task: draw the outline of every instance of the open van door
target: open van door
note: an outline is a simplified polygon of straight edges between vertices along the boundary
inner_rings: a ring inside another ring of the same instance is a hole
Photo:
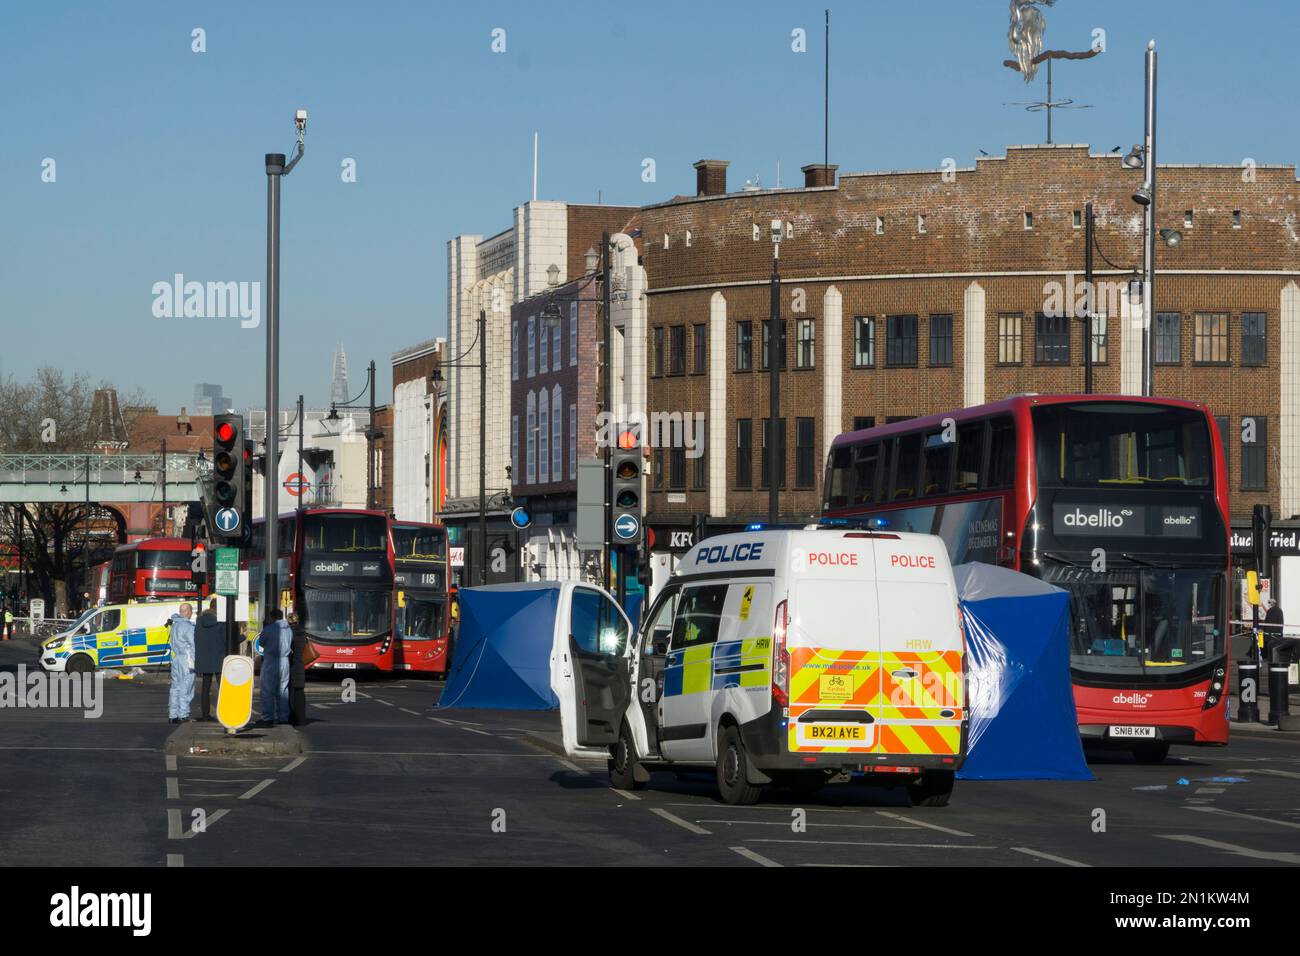
[[[607,754],[609,745],[616,744],[631,696],[630,622],[611,597],[597,588],[579,585],[570,590],[567,612],[559,618],[568,624],[562,638],[560,673],[564,685],[560,690],[563,743],[568,754]]]

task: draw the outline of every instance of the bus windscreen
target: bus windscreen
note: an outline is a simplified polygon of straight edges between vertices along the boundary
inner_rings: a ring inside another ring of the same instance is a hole
[[[1032,411],[1038,484],[1044,487],[1099,488],[1129,486],[1211,489],[1213,459],[1207,417],[1201,412],[1186,408],[1135,403],[1107,402],[1085,402],[1035,407]]]

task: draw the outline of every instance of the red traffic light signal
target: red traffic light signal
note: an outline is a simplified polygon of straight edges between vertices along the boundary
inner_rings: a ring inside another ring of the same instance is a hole
[[[217,424],[215,431],[215,436],[218,441],[223,444],[230,444],[234,439],[236,435],[236,428],[228,421],[223,421]]]

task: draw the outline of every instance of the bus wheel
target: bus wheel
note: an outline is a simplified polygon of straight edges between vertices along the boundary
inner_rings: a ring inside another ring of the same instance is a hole
[[[79,654],[70,659],[67,664],[67,671],[73,673],[81,674],[94,672],[94,664],[87,655]]]
[[[947,806],[954,786],[955,775],[953,771],[938,770],[934,771],[925,771],[919,784],[908,785],[907,790],[913,806],[938,807]]]
[[[1170,748],[1169,743],[1161,741],[1133,749],[1133,754],[1137,763],[1147,765],[1158,765],[1163,763],[1168,755]]]
[[[724,802],[730,805],[746,805],[756,803],[761,793],[761,787],[748,783],[746,771],[748,758],[745,752],[738,728],[733,725],[729,725],[721,729],[717,762],[717,780],[720,793]]]
[[[622,726],[618,742],[611,746],[611,757],[607,764],[612,788],[622,790],[642,790],[646,784],[637,780],[638,763],[630,729],[625,721]]]

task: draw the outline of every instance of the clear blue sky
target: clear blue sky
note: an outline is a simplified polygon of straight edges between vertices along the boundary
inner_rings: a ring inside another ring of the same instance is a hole
[[[326,402],[334,342],[347,347],[354,390],[360,391],[367,359],[380,365],[380,395],[391,395],[387,363],[393,350],[445,332],[446,240],[457,233],[491,234],[508,226],[512,207],[530,196],[532,131],[541,135],[540,198],[641,204],[693,191],[696,158],[730,158],[733,189],[755,175],[773,185],[778,160],[787,185],[822,154],[822,3],[661,1],[651,3],[423,2],[44,2],[6,3],[0,13],[0,218],[0,369],[23,377],[39,363],[89,371],[128,390],[140,385],[166,410],[189,402],[194,381],[220,381],[239,406],[260,403],[264,377],[263,330],[241,330],[233,319],[155,319],[151,286],[178,273],[203,282],[264,280],[265,152],[291,152],[293,109],[310,108],[306,159],[283,184],[283,398]],[[1107,52],[1091,61],[1058,65],[1055,92],[1095,108],[1057,113],[1054,138],[1103,151],[1141,138],[1142,48],[1154,36],[1160,49],[1159,156],[1162,162],[1296,162],[1293,71],[1300,5],[1282,0],[1227,4],[1205,0],[1060,0],[1046,11],[1048,48],[1088,49],[1095,26],[1106,30]],[[1044,117],[1003,104],[1045,96],[1045,70],[1030,87],[1006,67],[1007,0],[879,1],[832,5],[830,158],[844,171],[929,167],[1044,139]],[[808,29],[808,54],[791,52],[791,30]],[[506,29],[507,53],[491,53],[491,30]],[[355,158],[359,182],[343,184],[340,163]],[[657,161],[658,182],[640,181],[644,157]],[[207,53],[190,52],[194,27],[206,30]],[[40,181],[44,158],[57,161],[57,183]]]

